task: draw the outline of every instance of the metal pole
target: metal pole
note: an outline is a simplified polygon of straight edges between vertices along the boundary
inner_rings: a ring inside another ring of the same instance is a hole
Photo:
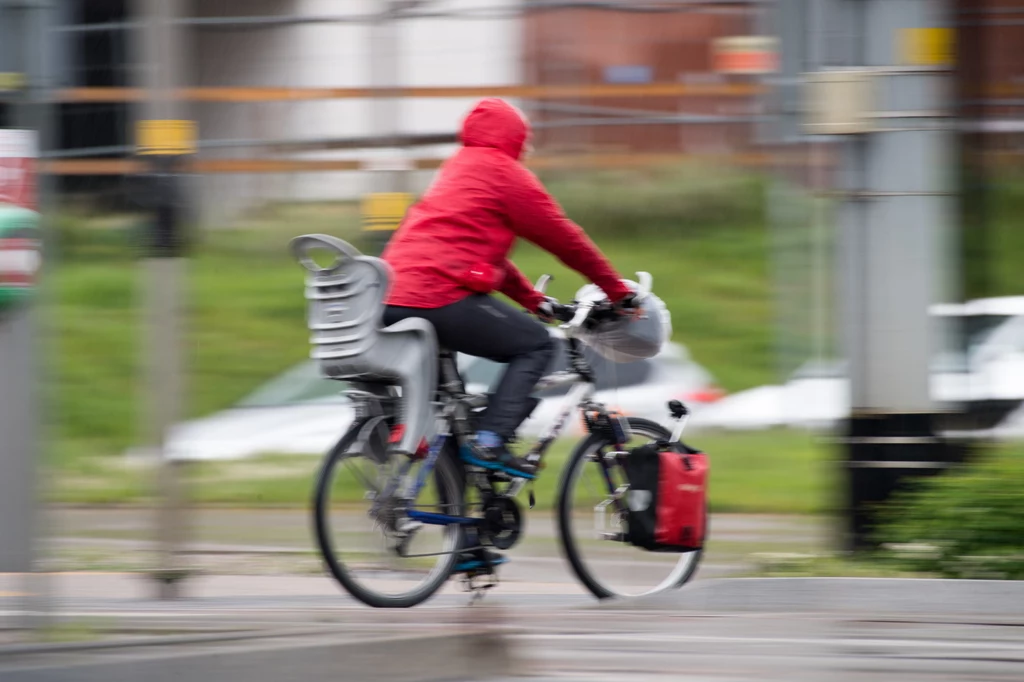
[[[370,183],[372,193],[393,193],[407,191],[406,173],[403,169],[403,161],[395,156],[399,153],[401,122],[401,99],[391,94],[370,100],[371,120],[371,136],[380,138],[390,145],[386,153],[393,156],[384,159],[372,172]],[[400,35],[397,19],[401,10],[409,4],[394,0],[380,0],[380,10],[371,25],[369,33],[370,45],[370,74],[371,86],[386,89],[399,87],[401,83],[399,56]],[[382,249],[390,235],[389,231],[373,232],[377,248]]]
[[[980,298],[995,295],[991,273],[993,248],[990,241],[992,224],[990,180],[991,170],[986,161],[988,145],[991,139],[981,125],[987,118],[989,105],[982,92],[986,76],[993,73],[991,56],[993,51],[991,37],[993,24],[981,21],[969,22],[972,12],[980,11],[977,0],[954,0],[957,11],[957,80],[958,116],[960,122],[969,124],[960,135],[960,186],[962,191],[960,248],[965,258],[964,277],[964,289],[967,298]]]
[[[142,265],[145,319],[143,343],[146,372],[146,406],[145,437],[152,449],[157,466],[156,486],[158,494],[156,521],[158,562],[153,573],[160,598],[171,599],[180,596],[180,582],[186,577],[180,553],[185,534],[185,511],[181,464],[168,459],[164,446],[168,429],[181,417],[184,387],[184,367],[182,355],[181,284],[185,263],[181,233],[181,180],[177,168],[179,150],[173,149],[173,125],[165,122],[184,120],[185,103],[176,99],[170,92],[184,83],[185,31],[176,20],[183,15],[183,0],[135,0],[135,14],[141,18],[142,28],[136,35],[139,79],[147,94],[141,109],[141,119],[154,127],[157,144],[168,143],[167,153],[144,157],[153,161],[144,199],[154,208]]]
[[[828,233],[826,226],[829,219],[827,212],[828,201],[823,194],[827,191],[826,166],[829,157],[827,142],[811,139],[809,143],[809,158],[811,165],[810,183],[812,195],[811,236],[811,247],[810,251],[811,265],[812,318],[811,323],[812,351],[815,362],[824,363],[827,359],[828,316],[827,293],[827,257]],[[808,0],[807,9],[811,36],[807,43],[807,63],[810,71],[823,68],[824,64],[822,56],[821,43],[824,39],[823,33],[824,19],[824,0]]]
[[[22,573],[23,581],[25,626],[31,628],[44,626],[50,611],[50,591],[46,573],[39,571],[37,541],[45,532],[45,515],[40,508],[40,483],[37,464],[41,457],[41,402],[38,388],[42,385],[40,367],[46,350],[40,346],[39,292],[37,272],[36,289],[27,305],[0,313],[0,571]],[[13,60],[13,67],[0,62],[0,72],[9,69],[24,76],[25,89],[15,97],[11,123],[16,128],[36,131],[38,149],[51,147],[51,107],[44,92],[52,83],[43,52],[47,45],[47,27],[51,22],[51,8],[36,0],[18,6],[0,7],[0,21],[14,50],[7,53],[7,58]],[[49,181],[37,175],[35,197],[29,197],[41,215],[49,206]],[[48,237],[41,216],[36,228],[44,240]]]
[[[882,2],[843,0],[836,5],[849,13],[829,13],[833,31],[855,29],[844,65],[866,68],[871,75],[876,100],[873,131],[850,138],[841,147],[839,226],[837,260],[841,331],[849,364],[851,415],[846,432],[848,503],[846,549],[859,550],[875,546],[873,505],[887,499],[909,477],[940,472],[962,455],[937,436],[936,421],[939,410],[931,394],[931,363],[941,330],[932,320],[928,309],[949,291],[944,277],[960,270],[945,248],[954,210],[951,105],[948,95],[949,72],[922,54],[908,61],[903,58],[913,48],[912,31],[948,26],[944,0],[886,0]]]
[[[809,218],[804,212],[806,187],[804,179],[785,163],[777,163],[768,182],[768,208],[771,231],[776,314],[776,365],[778,379],[784,381],[807,356],[806,343],[809,328],[803,318],[807,307],[803,300],[808,288],[802,273],[807,269],[805,260],[812,256],[805,253],[804,236]],[[803,148],[807,141],[801,134],[800,121],[801,76],[808,68],[808,41],[807,14],[804,0],[780,0],[763,19],[763,34],[775,34],[779,40],[780,65],[768,103],[772,114],[769,121],[760,125],[763,139],[787,155]]]

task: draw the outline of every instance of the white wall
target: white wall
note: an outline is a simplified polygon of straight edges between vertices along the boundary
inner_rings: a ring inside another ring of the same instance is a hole
[[[370,86],[371,30],[366,23],[331,23],[235,32],[200,32],[196,39],[199,82],[203,85],[232,86],[358,87]],[[519,18],[434,18],[400,22],[400,84],[406,86],[512,85],[521,83],[520,25]],[[295,139],[356,137],[373,133],[370,99],[242,104],[203,104],[196,108],[202,139]],[[369,177],[363,172],[259,176],[205,176],[201,201],[207,218],[226,219],[244,208],[270,200],[336,200],[356,198],[371,188]],[[199,3],[201,15],[270,14],[292,12],[310,15],[369,14],[380,4],[375,0],[224,0]],[[400,133],[453,132],[474,98],[435,100],[403,100],[400,105]],[[428,4],[429,10],[490,10],[509,6],[511,0],[445,0]],[[302,154],[299,158],[362,159],[395,153],[388,149],[347,152],[337,151]],[[259,147],[203,154],[208,158],[267,156]],[[454,145],[409,150],[412,157],[447,156]],[[416,173],[414,188],[425,187],[433,173]]]

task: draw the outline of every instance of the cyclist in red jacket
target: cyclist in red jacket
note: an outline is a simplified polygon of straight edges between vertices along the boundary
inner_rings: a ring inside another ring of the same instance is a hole
[[[442,166],[433,184],[409,212],[381,256],[394,270],[393,285],[387,297],[383,323],[389,325],[409,317],[421,317],[432,323],[443,348],[509,364],[479,425],[472,452],[461,453],[464,459],[476,465],[532,477],[536,468],[508,451],[506,444],[526,417],[532,391],[550,363],[556,347],[543,324],[489,294],[498,290],[545,321],[550,321],[551,304],[508,259],[515,240],[521,237],[541,247],[599,286],[613,302],[625,301],[632,294],[607,260],[579,226],[567,218],[536,177],[520,163],[530,135],[528,121],[516,108],[499,99],[486,99],[478,103],[464,119],[460,133],[462,148]]]

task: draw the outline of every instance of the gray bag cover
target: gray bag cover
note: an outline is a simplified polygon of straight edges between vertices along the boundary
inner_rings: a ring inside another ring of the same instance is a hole
[[[650,358],[656,356],[671,336],[671,316],[663,301],[649,292],[641,302],[639,316],[604,322],[594,329],[581,329],[577,334],[578,338],[606,359],[619,363],[627,363]],[[608,298],[597,285],[589,284],[580,289],[576,294],[575,299],[581,302],[589,300],[602,301]],[[631,290],[637,291],[640,285],[630,280],[622,280]]]

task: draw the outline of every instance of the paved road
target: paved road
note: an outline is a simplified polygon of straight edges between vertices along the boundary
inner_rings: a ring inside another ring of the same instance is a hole
[[[649,613],[622,614],[612,623],[593,624],[592,619],[541,627],[539,632],[514,638],[523,654],[528,650],[533,680],[608,682],[626,679],[638,682],[715,680],[720,681],[852,682],[856,681],[901,682],[992,682],[1024,679],[1024,639],[1018,626],[990,626],[935,622],[873,622],[842,620],[828,617],[773,614],[760,616],[716,615],[651,618]]]
[[[203,512],[195,526],[200,530],[196,549],[209,558],[224,553],[261,566],[247,575],[204,575],[189,582],[187,598],[169,603],[152,599],[153,587],[144,577],[122,571],[61,573],[27,580],[20,576],[0,576],[0,625],[16,623],[15,613],[28,603],[24,592],[40,590],[51,597],[48,604],[66,622],[108,622],[137,633],[190,631],[215,628],[275,629],[319,626],[343,636],[400,635],[429,632],[484,632],[493,634],[519,663],[511,680],[602,682],[694,681],[878,682],[990,682],[1024,680],[1024,620],[887,615],[883,617],[775,612],[698,611],[687,588],[656,603],[598,604],[577,585],[554,550],[553,528],[547,516],[530,516],[534,543],[517,547],[500,586],[474,607],[455,584],[419,608],[401,611],[372,610],[357,604],[324,575],[264,575],[273,553],[308,550],[308,525],[303,511],[214,511]],[[782,518],[725,516],[714,519],[718,552],[711,552],[702,579],[744,570],[747,551],[791,551],[822,546],[826,532],[821,522]],[[112,563],[111,553],[121,553],[121,564],[140,554],[148,517],[133,511],[63,510],[56,514],[61,540],[51,546],[62,552],[98,552],[97,564]]]
[[[784,613],[695,612],[687,602],[687,590],[666,597],[656,608],[635,604],[600,605],[587,596],[527,584],[509,585],[470,608],[464,595],[445,593],[416,610],[382,611],[361,607],[319,578],[240,576],[209,577],[198,580],[190,598],[172,603],[149,600],[147,584],[125,575],[76,574],[54,577],[60,593],[58,604],[68,620],[107,615],[122,628],[159,628],[166,632],[204,627],[280,628],[322,626],[340,637],[378,633],[382,636],[429,632],[491,632],[519,663],[511,680],[637,681],[715,681],[858,682],[862,681],[1019,682],[1024,676],[1024,619],[927,616],[906,617]],[[12,600],[0,597],[0,606]]]

